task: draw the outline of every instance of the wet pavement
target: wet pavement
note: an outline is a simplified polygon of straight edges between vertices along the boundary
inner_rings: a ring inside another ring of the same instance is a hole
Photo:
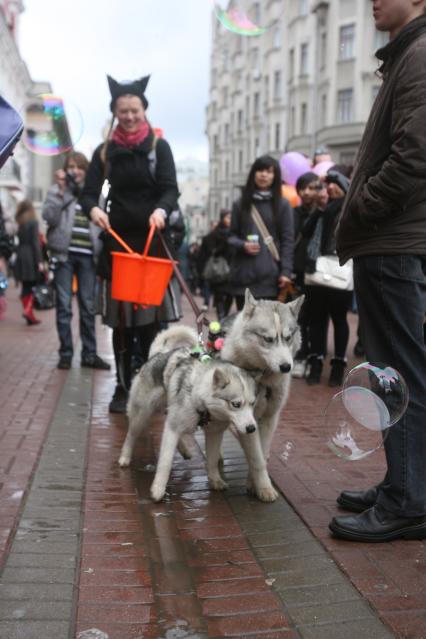
[[[114,385],[113,373],[81,369],[77,352],[72,370],[58,372],[53,311],[39,313],[44,323],[28,329],[21,318],[15,290],[8,291],[9,313],[0,324],[0,561],[0,639],[198,639],[229,637],[273,639],[277,638],[383,638],[426,639],[426,542],[398,541],[386,544],[360,544],[334,540],[326,527],[337,510],[335,499],[342,488],[364,488],[381,479],[385,468],[382,451],[354,463],[337,458],[326,448],[321,414],[333,392],[325,384],[312,388],[302,380],[294,380],[289,403],[282,415],[270,462],[270,473],[281,497],[273,504],[263,504],[245,493],[246,464],[240,448],[230,434],[224,441],[224,473],[230,488],[222,494],[209,491],[204,468],[203,435],[198,431],[191,461],[176,457],[166,499],[158,505],[149,500],[149,487],[153,477],[161,433],[161,417],[138,445],[131,469],[121,470],[116,463],[126,430],[126,418],[108,414],[108,405]],[[99,353],[112,361],[109,330],[99,326]]]

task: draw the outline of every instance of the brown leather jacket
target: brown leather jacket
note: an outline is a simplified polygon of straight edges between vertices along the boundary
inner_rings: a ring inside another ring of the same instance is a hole
[[[406,254],[426,255],[426,15],[412,21],[385,47],[377,52],[376,56],[384,62],[380,70],[383,74],[383,82],[369,118],[359,150],[352,179],[336,232],[337,250],[341,264],[353,257],[364,255]]]

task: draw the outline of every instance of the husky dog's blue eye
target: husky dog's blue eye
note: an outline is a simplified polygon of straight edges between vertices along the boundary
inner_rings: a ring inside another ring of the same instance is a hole
[[[236,409],[241,408],[241,401],[231,401],[231,406]]]

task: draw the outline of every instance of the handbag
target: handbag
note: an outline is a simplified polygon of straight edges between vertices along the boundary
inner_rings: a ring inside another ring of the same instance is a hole
[[[211,284],[217,284],[226,282],[229,276],[230,272],[230,267],[226,259],[222,256],[211,255],[208,259],[202,273],[202,277]]]
[[[340,266],[337,256],[331,255],[319,256],[316,261],[315,271],[312,273],[305,273],[304,278],[305,285],[311,285],[324,286],[340,290],[352,291],[354,287],[353,278],[353,263],[351,259],[342,266]]]
[[[56,304],[55,293],[54,288],[52,284],[48,282],[44,282],[37,285],[32,288],[32,290],[34,297],[34,308],[38,310],[48,310],[54,308]]]

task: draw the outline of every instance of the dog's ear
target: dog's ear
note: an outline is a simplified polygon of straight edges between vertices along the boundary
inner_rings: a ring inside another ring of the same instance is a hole
[[[244,314],[250,316],[253,314],[254,310],[257,305],[257,302],[253,296],[248,288],[246,288],[245,293],[245,303],[243,309]]]
[[[297,319],[299,315],[302,306],[305,299],[305,295],[301,295],[295,300],[287,304],[293,314],[296,318]]]
[[[221,389],[225,388],[230,382],[230,381],[227,375],[221,369],[217,368],[216,368],[213,374],[213,388],[216,389],[220,388]]]

